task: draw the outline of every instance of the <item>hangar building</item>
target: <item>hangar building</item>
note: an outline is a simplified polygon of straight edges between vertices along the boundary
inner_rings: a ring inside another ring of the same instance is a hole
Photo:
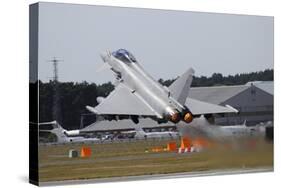
[[[245,85],[227,86],[201,87],[191,88],[190,92],[189,97],[211,103],[221,105],[229,105],[239,110],[239,114],[227,114],[223,117],[217,115],[215,119],[215,123],[221,125],[241,124],[245,120],[247,121],[247,125],[254,125],[260,122],[273,121],[273,104],[274,88],[273,81],[256,81],[254,82],[249,82]]]

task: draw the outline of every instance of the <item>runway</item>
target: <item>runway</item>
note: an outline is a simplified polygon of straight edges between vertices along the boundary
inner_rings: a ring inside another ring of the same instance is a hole
[[[167,179],[182,178],[199,177],[206,176],[227,175],[238,174],[255,173],[268,172],[272,172],[275,170],[271,167],[261,167],[263,168],[246,169],[237,169],[217,170],[201,171],[187,172],[181,173],[165,174],[145,175],[133,176],[121,177],[105,178],[97,179],[77,180],[55,181],[46,182],[42,182],[38,185],[43,186],[48,186],[78,184],[89,184],[98,183],[115,182],[130,181],[151,180]]]
[[[43,185],[51,185],[80,182],[90,183],[94,182],[123,181],[142,179],[160,178],[164,175],[164,178],[176,178],[181,176],[188,177],[207,175],[241,173],[273,171],[273,147],[272,143],[268,143],[261,140],[256,146],[256,148],[249,149],[236,147],[237,143],[231,149],[228,145],[222,148],[217,146],[200,152],[184,153],[171,152],[167,151],[153,152],[152,148],[161,146],[164,147],[167,141],[146,141],[119,143],[93,144],[87,146],[92,149],[92,156],[85,158],[81,157],[73,158],[68,158],[68,151],[71,149],[80,150],[83,144],[68,145],[40,146],[39,151],[40,156],[39,167],[40,182]],[[246,145],[242,141],[239,145]]]

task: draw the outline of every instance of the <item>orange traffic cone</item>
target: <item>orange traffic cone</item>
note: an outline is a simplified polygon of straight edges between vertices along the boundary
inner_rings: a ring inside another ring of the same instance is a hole
[[[183,149],[187,148],[190,149],[191,145],[191,140],[187,137],[183,137],[181,140],[181,144],[180,148]]]
[[[169,142],[167,145],[167,151],[176,151],[177,149],[176,142]]]
[[[81,155],[79,156],[84,157],[90,157],[91,155],[91,148],[89,147],[82,147],[81,151]]]

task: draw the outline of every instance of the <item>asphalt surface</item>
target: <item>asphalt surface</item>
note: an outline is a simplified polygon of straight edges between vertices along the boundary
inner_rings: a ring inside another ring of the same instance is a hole
[[[124,177],[104,178],[98,179],[76,180],[55,181],[47,182],[40,182],[39,185],[42,186],[55,186],[60,185],[81,184],[91,184],[96,183],[117,182],[127,181],[148,180],[152,180],[182,178],[206,176],[227,175],[236,174],[255,173],[266,172],[273,172],[273,168],[271,167],[264,167],[264,168],[242,169],[238,169],[216,170],[202,171],[186,172],[182,173],[164,174],[151,175],[129,176]]]

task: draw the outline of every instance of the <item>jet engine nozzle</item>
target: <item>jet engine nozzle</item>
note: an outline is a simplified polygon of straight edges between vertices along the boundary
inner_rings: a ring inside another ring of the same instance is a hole
[[[168,120],[174,123],[178,123],[181,119],[181,116],[179,111],[175,109],[170,108],[172,107],[168,107],[166,108],[168,119]]]
[[[191,123],[193,119],[193,115],[189,112],[186,112],[183,116],[183,118],[184,122],[189,123]]]
[[[169,118],[170,121],[174,123],[178,123],[181,119],[180,117],[180,113],[176,112],[178,113],[171,114]]]

